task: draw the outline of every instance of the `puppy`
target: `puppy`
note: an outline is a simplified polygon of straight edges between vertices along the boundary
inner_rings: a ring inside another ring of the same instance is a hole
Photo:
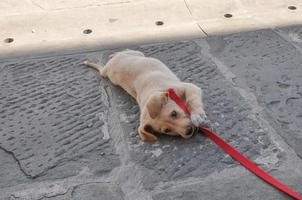
[[[140,124],[138,130],[140,138],[145,141],[155,141],[159,139],[153,134],[156,132],[173,136],[181,136],[186,139],[192,136],[197,127],[207,125],[206,114],[203,107],[202,98],[202,92],[200,88],[193,84],[189,83],[181,82],[165,64],[155,58],[147,57],[141,52],[127,49],[123,51],[115,53],[109,56],[109,60],[104,67],[87,61],[83,62],[88,66],[97,69],[102,77],[109,78],[112,83],[121,87],[129,93],[138,102],[140,109]],[[191,111],[191,116],[188,116],[174,101],[170,99],[167,92],[164,91],[168,88],[173,88],[175,91],[186,104]]]

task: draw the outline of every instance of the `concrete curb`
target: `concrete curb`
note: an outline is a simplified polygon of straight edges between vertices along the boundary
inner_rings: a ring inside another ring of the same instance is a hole
[[[213,35],[231,33],[284,26],[302,24],[302,3],[297,0],[273,0],[265,1],[261,0],[249,1],[224,1],[214,0],[210,2],[202,0],[170,0],[166,1],[144,0],[120,1],[112,0],[102,1],[90,0],[86,1],[82,0],[78,1],[74,0],[63,2],[55,0],[50,3],[45,0],[37,0],[20,2],[15,0],[0,3],[0,7],[3,11],[0,15],[0,40],[0,57],[11,57],[15,55],[20,55],[55,52],[61,50],[75,51],[89,49],[105,49],[117,47],[183,39],[204,37],[208,35]]]

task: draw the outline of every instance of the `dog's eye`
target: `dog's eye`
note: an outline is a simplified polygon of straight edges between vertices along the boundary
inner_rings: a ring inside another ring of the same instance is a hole
[[[172,118],[176,118],[177,116],[177,112],[176,111],[172,111],[170,115]]]
[[[166,128],[165,130],[164,128],[164,133],[168,133],[172,131],[168,128]]]

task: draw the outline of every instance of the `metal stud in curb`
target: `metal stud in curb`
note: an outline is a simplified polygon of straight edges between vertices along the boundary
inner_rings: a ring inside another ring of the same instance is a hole
[[[5,41],[3,42],[7,43],[11,43],[15,40],[12,38],[7,38],[3,40]]]
[[[288,9],[291,10],[296,10],[298,8],[295,6],[288,6]]]
[[[234,15],[228,13],[223,16],[226,18],[230,18]]]
[[[85,29],[83,32],[83,34],[91,34],[92,32],[92,30],[90,29]]]
[[[157,21],[154,23],[158,26],[161,26],[165,23],[162,21]]]

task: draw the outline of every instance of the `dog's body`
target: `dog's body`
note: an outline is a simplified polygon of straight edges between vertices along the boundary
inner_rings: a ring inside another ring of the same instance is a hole
[[[121,87],[137,100],[141,113],[140,118],[139,135],[142,140],[154,141],[158,138],[152,133],[154,131],[171,135],[180,135],[185,138],[191,137],[194,131],[193,125],[198,126],[204,126],[206,123],[206,115],[203,108],[201,89],[194,85],[193,84],[181,82],[171,70],[158,60],[150,57],[145,57],[144,54],[138,51],[128,50],[112,54],[109,60],[104,67],[93,63],[85,62],[85,64],[98,70],[102,77],[109,78],[112,83]],[[191,111],[191,118],[179,108],[176,103],[168,98],[168,94],[164,91],[168,88],[173,88],[178,95],[185,101]]]

